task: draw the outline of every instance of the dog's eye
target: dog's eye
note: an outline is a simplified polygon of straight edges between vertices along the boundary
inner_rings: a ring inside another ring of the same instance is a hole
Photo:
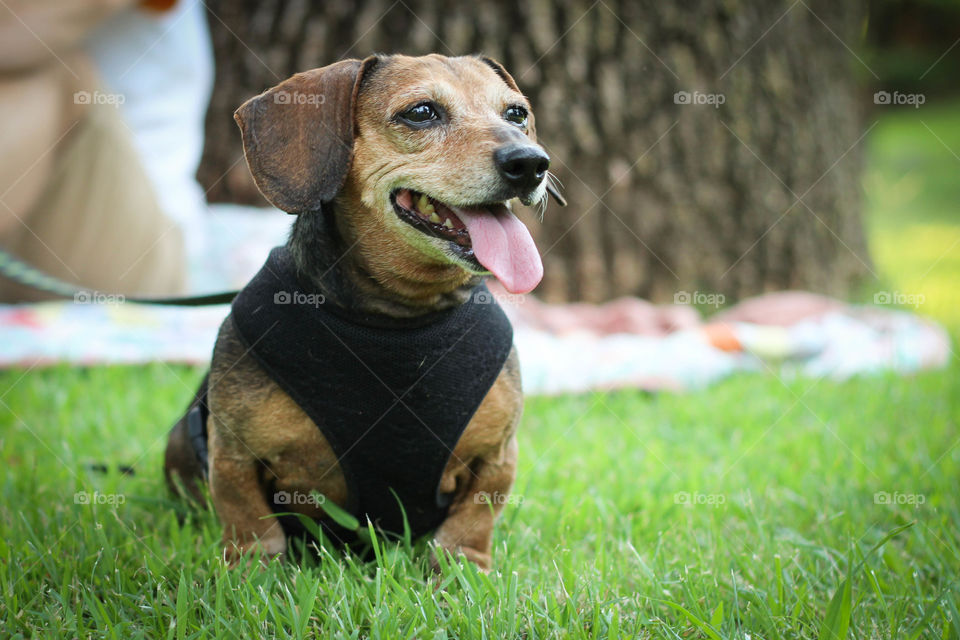
[[[512,106],[507,108],[504,114],[504,118],[508,121],[519,126],[526,126],[527,122],[528,114],[527,110],[521,106]]]
[[[428,102],[417,104],[417,105],[400,114],[400,118],[412,124],[421,125],[439,119],[439,114],[434,105]]]

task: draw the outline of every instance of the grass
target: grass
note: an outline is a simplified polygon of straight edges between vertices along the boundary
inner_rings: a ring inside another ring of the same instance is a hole
[[[836,384],[806,379],[781,382],[771,376],[739,376],[693,396],[634,392],[530,399],[521,439],[522,460],[516,490],[523,502],[509,509],[496,533],[496,572],[484,577],[469,567],[449,567],[438,590],[421,553],[387,552],[379,563],[329,557],[245,572],[225,568],[219,560],[219,528],[211,513],[188,512],[185,526],[177,525],[178,504],[168,499],[160,483],[163,435],[200,371],[156,365],[142,368],[55,369],[2,378],[10,411],[3,416],[2,542],[0,546],[0,621],[12,636],[196,637],[204,633],[243,638],[264,636],[418,638],[453,637],[711,637],[817,637],[830,597],[850,574],[856,637],[956,636],[957,582],[960,565],[960,510],[955,496],[960,454],[955,446],[960,403],[960,371],[928,373],[905,382],[892,376]],[[136,476],[91,472],[90,462],[134,463]],[[77,492],[124,497],[124,504],[75,504]],[[870,548],[892,529],[916,522],[856,567]],[[890,493],[892,504],[877,504],[879,492]]]
[[[960,512],[955,495],[960,449],[955,449],[960,402],[960,371],[927,373],[905,382],[892,376],[836,384],[805,379],[781,382],[771,376],[741,376],[692,396],[633,392],[530,399],[521,437],[522,457],[516,492],[523,502],[510,507],[496,533],[496,572],[484,577],[469,567],[448,567],[439,590],[421,554],[392,550],[378,564],[329,557],[246,572],[226,569],[219,559],[219,528],[211,513],[188,512],[185,526],[176,523],[181,505],[168,499],[160,481],[163,434],[201,372],[156,365],[140,368],[55,369],[4,378],[3,447],[5,457],[0,514],[0,621],[10,636],[198,637],[203,634],[241,638],[265,636],[411,638],[614,637],[727,637],[816,638],[830,598],[848,574],[851,578],[856,637],[956,636],[957,584],[960,553]],[[136,476],[91,472],[90,462],[134,463]],[[77,493],[98,492],[100,502],[123,495],[123,504],[75,504]],[[912,521],[913,525],[855,567],[885,534]],[[877,504],[878,492],[890,493],[892,504]]]
[[[258,569],[228,569],[219,559],[219,526],[211,513],[190,511],[167,496],[160,478],[165,433],[189,397],[202,371],[159,364],[143,367],[58,368],[0,373],[0,529],[0,637],[192,638],[196,637],[441,638],[960,638],[960,503],[956,496],[960,467],[960,364],[955,357],[948,369],[905,378],[877,375],[843,382],[742,374],[696,394],[626,392],[529,399],[522,429],[516,505],[510,505],[496,531],[494,572],[484,576],[469,566],[447,564],[438,579],[429,572],[422,543],[414,553],[385,544],[374,562],[333,555]],[[871,135],[867,184],[868,229],[879,276],[898,291],[925,295],[921,311],[939,317],[957,336],[960,320],[955,293],[960,272],[957,161],[946,146],[960,150],[960,122],[955,108],[888,113]],[[136,476],[91,471],[96,462],[134,465]]]
[[[893,288],[922,313],[935,317],[946,323],[956,334],[960,324],[960,292],[957,287],[960,276],[960,117],[960,103],[954,101],[915,109],[905,109],[886,114],[874,130],[869,142],[869,162],[864,180],[870,248],[881,280],[892,284]]]

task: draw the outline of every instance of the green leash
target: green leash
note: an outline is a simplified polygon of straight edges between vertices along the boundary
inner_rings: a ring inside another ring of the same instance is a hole
[[[93,290],[81,288],[49,275],[0,248],[0,275],[26,287],[64,299],[71,299],[77,302],[98,302],[107,297],[142,304],[173,306],[204,306],[230,303],[238,292],[231,291],[194,296],[150,298],[145,298],[107,294]]]

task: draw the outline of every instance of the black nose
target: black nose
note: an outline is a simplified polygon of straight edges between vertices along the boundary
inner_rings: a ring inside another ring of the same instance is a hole
[[[540,147],[531,145],[508,145],[497,149],[494,153],[494,160],[499,171],[504,180],[511,186],[522,191],[530,191],[537,187],[544,178],[550,163],[549,157]]]

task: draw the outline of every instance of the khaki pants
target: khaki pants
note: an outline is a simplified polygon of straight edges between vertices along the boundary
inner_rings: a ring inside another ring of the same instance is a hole
[[[0,237],[1,248],[48,274],[83,287],[106,293],[120,293],[130,295],[172,295],[184,293],[186,260],[182,232],[160,209],[151,184],[140,163],[129,133],[116,106],[95,103],[51,153],[56,154],[49,177],[39,198],[28,213],[19,217],[19,223],[10,225]],[[18,285],[0,275],[0,303],[49,299],[49,295]]]

